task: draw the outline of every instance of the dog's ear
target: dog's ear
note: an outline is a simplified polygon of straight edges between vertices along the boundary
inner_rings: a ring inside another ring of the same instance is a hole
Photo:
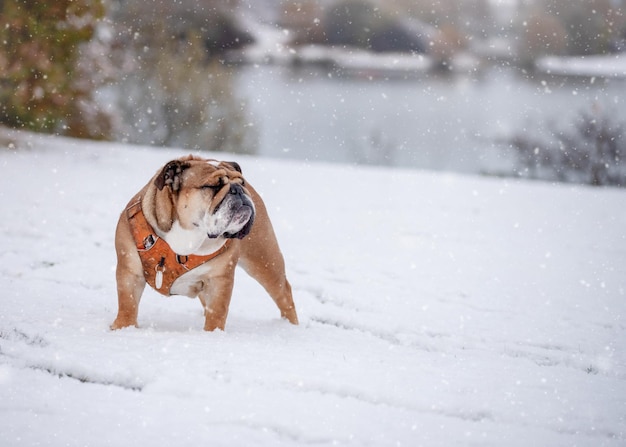
[[[154,183],[160,192],[166,186],[170,188],[172,192],[177,192],[180,188],[182,179],[181,179],[183,171],[189,167],[189,164],[180,160],[173,160],[166,164],[160,173],[156,178]]]
[[[175,217],[175,198],[181,187],[182,181],[182,175],[185,169],[189,168],[190,164],[186,161],[182,160],[173,160],[166,164],[157,176],[154,181],[157,191],[155,191],[155,199],[160,204],[155,209],[155,215],[158,227],[163,231],[170,231]]]

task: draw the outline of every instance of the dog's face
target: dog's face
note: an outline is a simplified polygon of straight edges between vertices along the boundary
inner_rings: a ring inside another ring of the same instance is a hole
[[[155,178],[154,183],[157,189],[157,199],[156,216],[159,227],[167,232],[176,221],[183,229],[203,232],[211,239],[221,237],[242,239],[250,232],[255,216],[254,204],[245,186],[245,182],[238,164],[206,160],[195,157],[188,157],[169,162]]]

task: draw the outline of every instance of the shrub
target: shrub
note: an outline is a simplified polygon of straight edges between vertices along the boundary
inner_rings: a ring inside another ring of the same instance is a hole
[[[547,130],[548,139],[519,133],[506,141],[510,147],[514,148],[520,165],[519,174],[534,178],[564,182],[581,183],[597,186],[604,185],[626,187],[626,126],[618,122],[607,113],[603,113],[595,106],[591,111],[583,111],[578,114],[571,125],[563,129],[553,125]]]

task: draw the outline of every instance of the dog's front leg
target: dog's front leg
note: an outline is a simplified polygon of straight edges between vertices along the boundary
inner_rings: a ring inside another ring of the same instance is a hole
[[[228,275],[211,278],[199,295],[199,297],[204,309],[205,320],[204,331],[212,331],[216,329],[224,330],[233,288],[234,276],[234,272]]]
[[[111,324],[110,328],[114,330],[130,326],[137,326],[137,319],[139,303],[146,284],[142,263],[132,236],[126,213],[121,214],[116,230],[115,243],[117,256],[116,279],[117,283],[118,303],[118,313],[115,321]]]
[[[141,296],[145,287],[146,282],[143,276],[125,273],[118,267],[117,279],[118,291],[118,313],[116,318],[110,327],[113,330],[119,329],[130,326],[137,326],[137,320],[139,304]]]

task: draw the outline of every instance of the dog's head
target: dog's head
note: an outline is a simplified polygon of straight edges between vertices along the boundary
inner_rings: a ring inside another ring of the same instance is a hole
[[[243,239],[250,231],[255,217],[255,208],[251,197],[246,187],[240,166],[233,162],[221,162],[190,156],[168,162],[154,179],[155,192],[155,215],[159,228],[164,231],[169,231],[176,220],[182,228],[189,230],[202,230],[211,238],[225,237]]]

